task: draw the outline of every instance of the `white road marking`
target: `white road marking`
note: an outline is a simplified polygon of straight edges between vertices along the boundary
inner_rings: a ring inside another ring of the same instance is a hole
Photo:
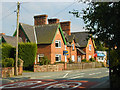
[[[64,75],[63,78],[65,78],[68,74],[68,73]]]
[[[105,71],[108,72],[110,71]]]
[[[63,71],[66,72],[73,72],[71,71]]]
[[[49,76],[42,76],[45,77],[51,77]]]
[[[0,89],[3,88],[18,88],[26,86],[34,85],[42,82],[43,81],[28,81],[26,82],[19,82],[11,84],[1,86]]]
[[[90,75],[94,75],[96,73],[90,73],[92,74],[88,74]]]
[[[52,82],[44,84],[31,87],[29,88],[35,88],[48,85],[51,84],[59,82],[57,81],[53,82]]]
[[[78,76],[70,78],[71,79],[80,78],[81,77],[85,77],[83,76]]]
[[[103,72],[98,72],[95,74],[99,74]]]

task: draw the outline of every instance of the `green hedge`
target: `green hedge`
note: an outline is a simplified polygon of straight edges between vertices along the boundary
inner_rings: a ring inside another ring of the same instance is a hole
[[[97,61],[93,58],[90,58],[89,61],[91,62],[95,62]]]
[[[14,65],[14,59],[12,58],[6,58],[2,60],[2,67],[13,67]]]
[[[39,63],[41,64],[39,65],[46,65],[50,64],[50,59],[49,61],[47,57],[43,57],[41,58]]]
[[[23,64],[23,68],[28,70],[32,70],[33,68],[34,63],[35,61],[34,62],[36,55],[37,49],[37,45],[34,43],[19,43],[18,48],[18,54],[20,55],[18,55],[20,59],[22,59],[24,61]],[[3,66],[6,66],[6,64],[4,60],[4,59],[8,58],[12,58],[15,59],[16,50],[17,49],[8,44],[4,43],[3,45],[2,43],[2,59],[3,61],[2,62]]]
[[[15,50],[14,49],[11,45],[4,43],[2,45],[2,59],[9,58],[14,58],[15,56]]]
[[[18,45],[19,55],[18,54],[19,58],[23,60],[24,61],[23,65],[23,69],[29,70],[33,70],[33,67],[35,60],[37,49],[37,45],[34,43],[21,43]]]

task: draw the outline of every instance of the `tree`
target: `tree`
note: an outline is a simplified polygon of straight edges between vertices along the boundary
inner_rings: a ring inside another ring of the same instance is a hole
[[[120,72],[120,64],[117,62],[120,62],[120,54],[119,56],[120,50],[120,46],[119,48],[120,44],[120,1],[118,2],[93,2],[89,3],[87,8],[84,11],[83,9],[83,14],[84,14],[82,18],[83,18],[85,25],[85,29],[91,31],[89,32],[95,35],[96,35],[99,40],[104,42],[107,45],[105,46],[109,46],[109,48],[115,48],[113,47],[117,46],[117,49],[115,50],[111,50],[111,57],[110,61],[113,61],[111,62],[112,68],[110,65],[110,69],[111,67],[113,71],[111,75],[110,74],[111,80],[113,83],[110,85],[114,85],[112,87],[120,88],[120,84],[119,86],[120,80],[120,76],[119,78]],[[77,17],[79,17],[79,13],[78,12],[80,11],[76,11],[74,10],[73,12],[69,12],[75,15]]]
[[[86,26],[85,25],[85,29],[91,31],[89,32],[97,36],[99,40],[104,41],[106,45],[110,45],[110,47],[114,47],[116,45],[118,48],[119,49],[120,44],[119,40],[120,41],[120,16],[119,18],[120,14],[120,2],[97,2],[95,3],[93,2],[88,4],[88,8],[87,8],[83,10],[83,15],[84,13],[83,17],[82,17]],[[77,14],[79,14],[78,12],[80,11],[75,11],[75,10],[71,13],[77,16],[76,17],[80,16]]]

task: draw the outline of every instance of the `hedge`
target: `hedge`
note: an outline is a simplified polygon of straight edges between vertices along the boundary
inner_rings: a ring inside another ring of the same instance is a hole
[[[12,58],[6,58],[2,60],[2,67],[13,67],[14,65],[14,59]]]
[[[23,68],[28,70],[33,69],[33,67],[35,60],[34,62],[36,55],[37,49],[37,45],[34,43],[19,43],[18,48],[18,57],[24,61],[23,66]],[[15,59],[16,49],[17,48],[15,48],[10,45],[6,43],[5,43],[3,44],[2,45],[2,57],[3,63],[1,64],[7,64],[5,63],[4,63],[4,59],[8,58],[12,58]]]
[[[18,54],[19,58],[23,60],[24,61],[23,65],[23,69],[29,70],[33,70],[33,66],[34,64],[37,51],[37,45],[34,43],[20,43],[18,46],[19,53]]]
[[[2,46],[2,59],[9,58],[15,58],[15,52],[14,48],[10,45],[6,43],[3,43]]]

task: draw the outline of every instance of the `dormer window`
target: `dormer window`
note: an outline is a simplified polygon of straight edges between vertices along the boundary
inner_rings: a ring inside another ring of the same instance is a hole
[[[57,48],[61,48],[61,41],[60,40],[56,40],[55,43],[55,47]]]
[[[91,45],[89,45],[89,51],[91,51]]]
[[[72,44],[72,49],[74,52],[74,44]]]

